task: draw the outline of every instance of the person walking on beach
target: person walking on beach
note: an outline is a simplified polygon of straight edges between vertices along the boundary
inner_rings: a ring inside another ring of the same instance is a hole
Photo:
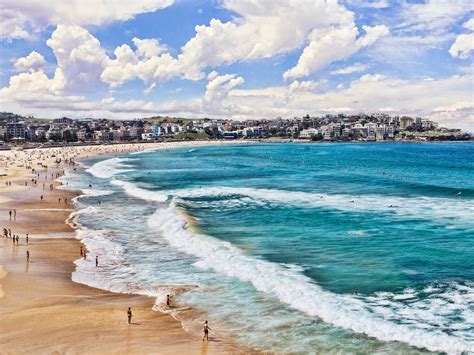
[[[96,256],[95,261],[95,267],[98,267],[98,256]]]
[[[12,212],[10,209],[9,213],[10,221],[12,218]]]
[[[83,254],[83,246],[80,246],[80,255],[82,258]]]
[[[17,213],[15,208],[13,211],[14,220],[16,220],[16,215]]]
[[[28,246],[29,235],[27,232],[26,237],[26,243]]]
[[[204,323],[203,329],[204,333],[203,339],[201,340],[207,339],[205,340],[209,341],[209,336],[208,338],[209,333],[209,329],[210,331],[211,329],[208,324],[208,323],[207,319]]]
[[[166,302],[167,307],[170,308],[170,295],[169,294],[165,297],[167,297]]]
[[[28,250],[26,251],[27,263],[28,263],[30,258],[30,254]]]
[[[43,201],[43,195],[41,195],[40,198],[41,201]]]
[[[132,316],[131,306],[130,308],[129,306],[127,313],[128,320],[128,324],[131,324]]]

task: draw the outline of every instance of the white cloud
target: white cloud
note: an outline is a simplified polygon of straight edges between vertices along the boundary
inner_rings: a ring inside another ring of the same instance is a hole
[[[28,37],[28,32],[23,28],[23,24],[27,21],[27,17],[23,14],[19,14],[7,8],[2,6],[0,9],[0,39],[2,38],[10,42],[14,39],[20,39]]]
[[[434,120],[442,123],[447,126],[455,128],[462,128],[468,132],[474,133],[474,104],[472,100],[470,101],[458,101],[453,104],[442,107],[438,107],[434,109],[430,117]]]
[[[331,71],[330,74],[333,75],[343,75],[355,73],[364,71],[369,68],[369,65],[360,63],[356,63],[354,64],[346,67]]]
[[[468,59],[470,52],[474,50],[474,18],[471,19],[464,23],[462,26],[471,31],[471,33],[458,35],[455,41],[450,48],[449,52],[453,57],[457,57],[463,59]]]
[[[134,42],[140,45],[135,52],[126,44],[116,48],[114,52],[116,58],[112,60],[108,60],[103,72],[99,74],[101,80],[110,85],[110,87],[115,88],[130,80],[139,79],[148,84],[169,80],[175,76],[179,76],[183,74],[183,69],[179,62],[168,53],[163,53],[159,55],[151,55],[151,52],[160,53],[157,48],[143,47],[143,43],[150,40],[141,40],[135,39]]]
[[[145,95],[149,95],[153,90],[156,86],[156,83],[152,83],[149,87],[144,90],[143,92]]]
[[[466,59],[469,57],[469,53],[474,50],[474,33],[469,33],[471,34],[462,34],[458,36],[453,44],[450,49],[449,52],[453,57],[458,57],[462,59]]]
[[[159,55],[167,51],[167,46],[163,45],[156,39],[140,39],[135,37],[132,40],[134,44],[137,49],[136,52],[137,56],[145,58],[151,58]]]
[[[406,32],[427,31],[447,30],[451,26],[461,19],[465,15],[474,10],[474,3],[470,0],[451,0],[447,1],[433,0],[429,0],[421,3],[415,3],[405,2],[402,6],[402,20],[398,26],[398,28]]]
[[[213,70],[208,76],[209,81],[206,87],[205,93],[203,97],[203,102],[204,106],[208,108],[212,107],[216,107],[228,96],[229,92],[235,88],[235,87],[244,83],[244,79],[236,74],[232,74],[218,75],[219,74]]]
[[[317,88],[326,83],[328,81],[324,80],[317,82],[319,81],[301,81],[295,80],[288,86],[288,90],[290,94],[291,94],[298,91],[312,91]]]
[[[390,4],[389,0],[347,0],[347,3],[354,6],[367,8],[380,9],[386,8],[390,6]]]
[[[14,64],[14,68],[20,71],[36,71],[40,69],[42,69],[46,62],[43,56],[35,51],[32,51],[28,56],[17,59],[15,63]]]
[[[47,45],[52,48],[57,60],[58,68],[64,76],[67,90],[77,90],[81,91],[91,87],[92,85],[100,83],[99,77],[107,63],[109,59],[99,41],[85,29],[79,26],[73,25],[58,25],[56,29],[52,34],[51,38],[47,41]]]
[[[358,33],[353,14],[335,1],[319,1],[305,2],[303,7],[299,0],[287,1],[282,0],[274,1],[249,1],[227,0],[222,5],[240,16],[228,22],[222,22],[217,19],[213,19],[208,26],[196,26],[196,35],[184,45],[178,59],[186,69],[186,78],[193,80],[203,78],[202,69],[209,66],[214,67],[224,64],[270,57],[292,51],[299,48],[309,41],[310,43],[303,53],[299,65],[288,74],[285,78],[305,76],[340,58],[345,58],[354,53],[349,47],[354,45]],[[373,29],[367,28],[371,36],[383,27],[377,27]],[[369,45],[361,42],[359,48]],[[328,42],[334,39],[333,43]]]
[[[474,18],[472,18],[470,19],[463,24],[463,27],[472,31],[474,31]]]
[[[332,62],[350,57],[352,55],[362,48],[369,46],[374,43],[377,39],[389,33],[388,28],[382,25],[372,27],[366,26],[362,26],[366,33],[364,37],[357,38],[358,31],[354,24],[334,29],[315,30],[309,35],[310,43],[304,50],[295,66],[287,71],[283,75],[285,79],[296,78],[309,75],[323,68]]]
[[[454,112],[459,110],[470,109],[474,108],[474,102],[470,101],[458,101],[454,103],[446,106],[443,106],[437,107],[432,111],[437,112]]]
[[[57,61],[57,66],[53,75],[50,79],[41,68],[45,63],[44,59],[40,54],[33,52],[26,57],[18,59],[14,65],[16,69],[30,71],[12,76],[9,81],[9,85],[0,90],[0,100],[7,102],[12,102],[18,105],[28,107],[32,106],[39,107],[46,107],[49,103],[54,107],[59,101],[62,105],[73,104],[83,100],[82,96],[78,96],[77,93],[92,88],[96,91],[100,74],[109,60],[97,39],[90,35],[88,31],[78,26],[59,25],[47,42],[52,49]]]
[[[40,70],[27,73],[21,73],[10,78],[8,87],[2,88],[0,92],[4,95],[13,96],[17,94],[23,94],[27,95],[37,93],[43,93],[58,94],[62,92],[65,84],[65,80],[61,72],[58,68],[53,79],[49,79],[44,72]]]
[[[438,49],[443,49],[446,43],[454,41],[456,37],[454,26],[464,19],[466,15],[474,10],[474,3],[470,0],[453,0],[447,1],[427,0],[422,2],[400,2],[398,7],[393,8],[389,16],[377,18],[390,28],[390,34],[379,40],[371,49],[369,54],[373,59],[404,68],[410,64],[416,65],[419,56],[425,55],[429,50]]]
[[[156,39],[145,39],[133,38],[133,42],[136,48],[134,51],[127,43],[117,47],[114,52],[115,59],[109,58],[98,39],[92,35],[84,28],[74,25],[58,25],[46,44],[52,49],[57,61],[57,71],[64,77],[64,91],[84,92],[92,87],[96,90],[106,83],[113,89],[130,80],[139,79],[150,85],[155,84],[144,92],[149,93],[158,82],[165,81],[177,76],[184,76],[184,69],[180,62],[164,51],[167,49]],[[18,70],[39,69],[44,58],[34,51],[28,57],[20,59],[15,66]]]
[[[17,38],[26,38],[31,30],[37,32],[50,25],[62,24],[73,25],[99,25],[116,20],[124,21],[132,18],[136,15],[141,13],[152,12],[170,6],[174,0],[135,0],[131,1],[113,0],[32,0],[25,1],[11,0],[2,0],[0,11],[0,37],[9,40]]]
[[[226,23],[213,18],[209,25],[196,26],[196,35],[181,48],[181,53],[174,58],[157,39],[145,39],[133,38],[134,50],[127,43],[117,47],[114,52],[115,59],[109,58],[97,39],[81,26],[73,25],[58,25],[47,43],[53,50],[58,62],[58,67],[65,77],[67,90],[82,90],[86,85],[99,84],[101,80],[112,88],[117,88],[127,81],[138,79],[150,85],[178,77],[189,80],[202,80],[205,76],[203,69],[236,62],[270,57],[297,49],[309,41],[297,65],[285,74],[285,78],[297,78],[308,75],[324,67],[334,61],[347,58],[361,48],[369,46],[388,31],[385,26],[363,27],[367,35],[357,38],[358,30],[354,22],[353,13],[334,1],[315,1],[302,8],[299,0],[269,2],[256,0],[245,2],[234,0],[226,0],[223,6],[239,15]],[[118,13],[114,18],[121,18]]]

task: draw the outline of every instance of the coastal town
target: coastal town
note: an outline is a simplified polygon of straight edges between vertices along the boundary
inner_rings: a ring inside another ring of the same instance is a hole
[[[40,119],[32,117],[27,117],[3,111],[0,115],[0,142],[5,145],[41,144],[66,142],[91,143],[152,141],[169,140],[196,140],[219,139],[233,140],[240,139],[291,139],[307,141],[347,142],[352,141],[371,142],[394,141],[461,141],[472,140],[473,136],[458,129],[448,129],[431,120],[419,117],[399,116],[391,116],[386,114],[328,115],[320,117],[305,116],[286,119],[279,117],[272,119],[239,120],[227,119],[194,119],[163,117],[155,117],[125,120],[97,119],[93,118],[73,119],[65,117],[54,119]]]

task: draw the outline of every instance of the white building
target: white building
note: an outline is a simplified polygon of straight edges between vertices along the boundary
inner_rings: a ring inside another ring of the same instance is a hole
[[[381,125],[376,128],[376,141],[383,141],[385,136],[385,126],[383,125]]]
[[[6,128],[6,134],[8,139],[19,138],[25,138],[25,125],[22,121],[17,123],[13,122],[14,123],[7,123]]]
[[[386,130],[387,138],[389,139],[393,139],[395,136],[395,126],[391,124],[390,124],[386,126]]]
[[[301,130],[299,134],[299,138],[311,138],[319,133],[318,129],[314,128],[310,128],[302,130]]]
[[[82,129],[77,132],[78,141],[79,140],[83,141],[86,140],[87,134],[86,130],[84,129]]]
[[[373,123],[370,123],[366,125],[367,129],[367,141],[376,141],[376,137],[377,125]]]
[[[154,138],[153,133],[142,133],[141,135],[141,139],[144,140],[148,140],[148,141],[153,139]]]

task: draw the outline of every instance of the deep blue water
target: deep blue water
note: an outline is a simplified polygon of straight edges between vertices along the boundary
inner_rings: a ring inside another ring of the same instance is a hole
[[[385,144],[263,144],[186,147],[87,161],[88,172],[70,176],[71,185],[85,188],[90,182],[95,187],[76,202],[82,210],[78,218],[86,231],[82,236],[89,248],[110,263],[101,275],[93,275],[91,265],[78,261],[77,281],[121,292],[145,293],[157,297],[157,308],[163,309],[163,296],[170,292],[181,309],[191,306],[193,311],[173,311],[190,331],[196,331],[203,317],[209,318],[222,336],[233,337],[237,334],[250,346],[273,351],[414,352],[431,350],[455,353],[474,350],[474,145],[468,143],[410,144],[389,143]]]

